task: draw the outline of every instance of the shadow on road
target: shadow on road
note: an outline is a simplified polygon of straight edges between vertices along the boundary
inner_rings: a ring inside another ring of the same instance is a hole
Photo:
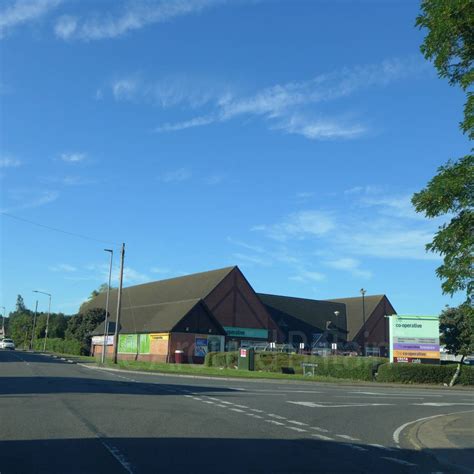
[[[1,474],[32,473],[64,474],[115,472],[152,473],[223,473],[272,473],[371,473],[375,472],[392,473],[431,473],[440,471],[441,467],[430,454],[420,451],[399,450],[392,452],[360,445],[355,447],[342,443],[303,439],[253,439],[251,432],[248,439],[194,438],[101,438],[10,441],[0,441]],[[462,472],[442,465],[442,473]]]
[[[195,385],[178,385],[158,383],[160,384],[126,381],[119,381],[89,378],[75,377],[54,377],[44,376],[16,377],[0,376],[0,395],[51,394],[67,393],[96,394],[100,393],[109,394],[150,395],[185,395],[189,393],[195,394],[209,392],[217,393],[215,392],[227,393],[236,391],[230,388],[216,387],[203,387]],[[1,468],[0,464],[0,473],[2,473]]]

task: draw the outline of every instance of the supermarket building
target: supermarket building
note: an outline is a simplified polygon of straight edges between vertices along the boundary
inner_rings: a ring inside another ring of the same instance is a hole
[[[208,351],[229,351],[244,346],[269,342],[303,344],[308,348],[316,338],[331,341],[347,342],[355,334],[357,338],[363,330],[359,327],[361,320],[355,303],[351,305],[353,315],[349,323],[347,306],[344,300],[324,301],[273,295],[257,294],[237,266],[220,269],[123,288],[119,334],[118,355],[122,359],[176,362],[176,351],[183,351],[184,362],[201,363]],[[385,314],[394,314],[395,311],[384,295],[372,297],[373,303],[368,309],[365,321],[376,328]],[[112,354],[116,312],[117,290],[111,290],[109,302],[109,335],[106,339],[107,354]],[[102,353],[105,328],[103,323],[92,332],[92,353],[97,356]],[[383,348],[388,345],[388,328],[386,333],[380,331],[365,340],[365,344]],[[81,306],[81,312],[96,308],[105,308],[106,293],[102,293]]]

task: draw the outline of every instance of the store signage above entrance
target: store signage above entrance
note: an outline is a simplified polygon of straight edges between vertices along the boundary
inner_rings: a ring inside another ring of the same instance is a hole
[[[268,330],[264,329],[245,328],[237,327],[233,327],[223,326],[228,336],[233,337],[255,338],[262,339],[268,339]]]
[[[406,316],[394,315],[390,317],[390,361],[397,363],[425,363],[438,364],[440,360],[439,323],[438,317],[434,316]]]

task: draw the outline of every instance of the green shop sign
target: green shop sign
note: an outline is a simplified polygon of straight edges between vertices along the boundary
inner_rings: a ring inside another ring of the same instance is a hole
[[[119,336],[118,352],[121,353],[144,354],[148,354],[150,351],[150,339],[148,334],[125,334]]]
[[[233,327],[223,326],[228,336],[235,337],[247,338],[268,339],[268,330],[264,329],[245,328],[237,327]]]

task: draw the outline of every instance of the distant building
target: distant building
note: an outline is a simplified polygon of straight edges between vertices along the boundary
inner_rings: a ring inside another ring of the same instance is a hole
[[[302,342],[307,350],[315,345],[326,346],[336,342],[340,344],[352,343],[360,348],[364,347],[385,353],[388,346],[388,324],[384,316],[396,313],[385,295],[365,297],[365,331],[363,325],[362,298],[348,298],[324,301],[286,296],[256,293],[237,266],[225,268],[123,288],[118,350],[119,358],[127,359],[174,362],[176,357],[176,351],[183,351],[184,362],[202,362],[207,351],[235,350],[239,347],[272,342],[290,343],[298,347]],[[109,353],[113,351],[113,337],[115,326],[117,294],[117,289],[111,291],[109,308],[110,322],[106,346]],[[94,355],[101,354],[105,330],[103,322],[93,331],[92,350]],[[80,307],[82,312],[95,308],[105,308],[106,293],[102,293]],[[367,331],[365,341],[363,334]]]

